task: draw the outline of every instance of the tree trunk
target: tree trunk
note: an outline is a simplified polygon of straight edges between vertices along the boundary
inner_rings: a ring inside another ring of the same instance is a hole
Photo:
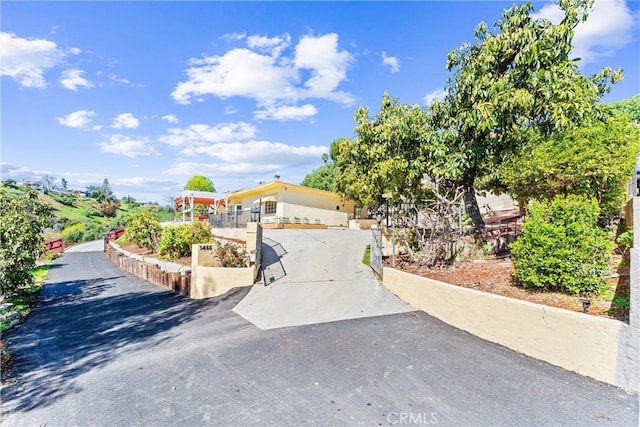
[[[482,233],[486,227],[477,202],[474,184],[475,178],[475,174],[472,172],[468,172],[465,176],[462,183],[464,191],[464,198],[465,208],[467,213],[473,221],[474,231],[477,233]]]

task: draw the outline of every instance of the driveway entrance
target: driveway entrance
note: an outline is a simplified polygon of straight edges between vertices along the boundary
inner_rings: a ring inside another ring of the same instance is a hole
[[[268,329],[408,312],[411,308],[392,294],[380,284],[370,268],[361,263],[366,247],[370,242],[370,230],[302,230],[292,229],[276,230],[264,230],[263,241],[263,262],[262,283],[254,286],[247,295],[233,310],[262,329]]]

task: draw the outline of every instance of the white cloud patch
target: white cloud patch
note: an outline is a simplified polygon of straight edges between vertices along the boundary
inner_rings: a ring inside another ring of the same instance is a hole
[[[144,156],[158,156],[160,153],[149,143],[149,139],[145,137],[139,138],[132,138],[119,134],[110,136],[109,141],[97,143],[101,147],[101,151],[109,153],[118,154],[133,158]]]
[[[73,128],[84,128],[88,126],[92,121],[96,114],[94,111],[83,110],[79,110],[62,117],[58,117],[57,120],[60,124]]]
[[[274,57],[279,57],[284,49],[290,46],[291,38],[289,34],[285,34],[281,37],[274,37],[270,38],[266,36],[258,36],[256,35],[247,37],[247,43],[248,47],[259,51],[265,52]]]
[[[346,72],[350,63],[354,58],[345,50],[339,51],[338,46],[338,35],[333,33],[318,37],[310,36],[304,36],[296,46],[294,62],[297,69],[310,69],[311,77],[304,83],[305,89],[301,94],[301,98],[315,97],[328,99],[348,105],[354,102],[348,93],[334,91],[342,81],[346,79]]]
[[[443,100],[445,97],[447,93],[445,90],[441,89],[437,89],[425,95],[423,98],[425,105],[431,105],[434,101],[439,100]]]
[[[572,53],[574,57],[581,58],[584,64],[592,62],[604,56],[610,56],[630,42],[638,25],[637,19],[624,0],[595,0],[593,9],[590,13],[586,22],[580,23],[576,28],[573,40],[573,48]],[[556,2],[544,5],[538,12],[531,15],[536,18],[546,18],[556,24],[562,21],[564,13]]]
[[[194,124],[184,128],[172,128],[167,130],[168,134],[160,137],[159,141],[175,147],[189,147],[206,145],[212,143],[229,142],[249,139],[254,137],[257,132],[256,128],[251,124],[244,122],[239,122],[235,123],[225,123],[212,126],[201,124]]]
[[[70,90],[77,91],[79,87],[90,88],[94,86],[92,83],[83,77],[84,71],[77,69],[70,69],[62,72],[60,82],[65,88]]]
[[[173,114],[163,115],[162,120],[163,120],[173,124],[179,123],[179,119]]]
[[[120,128],[118,129],[124,128],[133,129],[139,127],[140,123],[138,119],[134,117],[132,113],[123,113],[116,116],[111,127],[114,128]]]
[[[346,80],[346,72],[354,57],[347,51],[338,49],[338,34],[331,33],[319,36],[308,35],[301,38],[295,46],[291,47],[291,37],[287,34],[277,37],[257,36],[239,37],[235,40],[246,40],[247,48],[233,48],[222,55],[191,59],[189,63],[190,67],[186,70],[187,80],[177,84],[171,95],[176,102],[185,104],[200,100],[206,95],[213,95],[224,99],[229,97],[236,96],[254,99],[260,109],[275,105],[292,107],[298,110],[297,102],[309,98],[327,99],[345,105],[353,105],[354,99],[349,93],[338,90],[340,83]],[[281,120],[277,115],[264,114],[265,117]],[[307,105],[300,110],[306,113],[311,111]],[[285,51],[290,51],[289,56],[285,56]]]
[[[254,117],[259,120],[277,120],[281,121],[294,120],[302,120],[316,115],[317,111],[316,107],[310,104],[306,104],[301,106],[292,106],[288,105],[280,106],[267,106],[262,110],[254,111]]]
[[[61,63],[64,55],[63,51],[53,42],[45,39],[23,38],[16,36],[16,34],[2,32],[0,35],[0,76],[6,76],[11,77],[17,81],[24,87],[42,88],[47,86],[44,76],[45,72]]]
[[[78,55],[82,52],[80,48],[71,48],[70,47],[69,52],[74,55]]]
[[[327,152],[327,147],[323,146],[293,146],[277,142],[261,141],[248,141],[246,142],[218,143],[204,146],[196,146],[188,147],[182,150],[182,154],[189,156],[204,155],[216,158],[231,165],[236,164],[240,165],[249,164],[257,165],[262,164],[275,165],[279,168],[284,168],[293,167],[315,161],[321,158],[322,154]]]
[[[272,173],[279,170],[278,165],[265,163],[257,164],[244,163],[240,164],[205,163],[191,162],[178,162],[162,173],[174,176],[183,176],[202,175],[214,178],[228,178],[231,176],[240,177],[246,180],[246,176],[258,174],[258,175]]]
[[[399,60],[395,57],[386,55],[386,52],[382,52],[382,59],[383,65],[388,66],[389,66],[393,74],[399,71]]]

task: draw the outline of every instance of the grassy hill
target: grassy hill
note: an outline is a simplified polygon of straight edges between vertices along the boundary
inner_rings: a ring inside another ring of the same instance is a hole
[[[100,239],[103,232],[115,225],[122,225],[123,219],[129,211],[141,205],[137,203],[130,204],[122,203],[115,218],[107,218],[100,211],[100,204],[97,200],[68,192],[49,191],[45,193],[38,193],[38,199],[53,208],[55,218],[53,227],[46,230],[43,238],[48,239],[58,237],[64,237],[67,242],[76,242]],[[27,188],[19,186],[8,186],[1,183],[0,187],[4,189],[10,194],[18,195],[27,191]],[[155,208],[162,220],[170,219],[173,215],[167,207],[162,208],[156,204]]]

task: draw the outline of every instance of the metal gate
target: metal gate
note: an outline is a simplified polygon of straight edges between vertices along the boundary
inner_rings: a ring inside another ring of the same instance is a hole
[[[370,265],[374,271],[378,276],[382,277],[382,259],[383,255],[382,248],[382,229],[371,229],[372,233],[372,236],[370,248]]]

